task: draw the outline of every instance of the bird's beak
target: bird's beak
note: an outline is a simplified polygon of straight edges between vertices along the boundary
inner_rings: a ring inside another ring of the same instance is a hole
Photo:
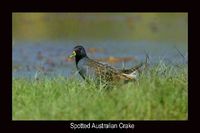
[[[70,54],[69,58],[75,57],[76,56],[76,52],[74,50],[71,55]]]

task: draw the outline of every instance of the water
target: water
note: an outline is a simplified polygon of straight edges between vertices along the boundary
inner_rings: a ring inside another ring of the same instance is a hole
[[[68,77],[76,74],[75,62],[71,61],[66,61],[67,56],[70,55],[73,48],[76,44],[71,41],[55,41],[51,42],[45,41],[47,42],[14,42],[13,47],[13,53],[12,57],[13,67],[13,78],[21,77],[36,78],[36,77],[46,75],[50,77],[59,76],[63,76]],[[102,58],[111,57],[109,56],[116,57],[133,57],[137,60],[132,60],[125,62],[121,62],[110,64],[115,67],[121,68],[123,67],[127,68],[131,67],[140,62],[145,60],[145,51],[150,55],[150,61],[151,65],[158,63],[161,60],[171,65],[179,64],[183,64],[187,63],[187,46],[180,44],[176,45],[177,49],[186,57],[184,59],[178,52],[175,47],[175,44],[162,43],[158,42],[150,42],[142,41],[138,42],[112,41],[104,41],[100,42],[84,42],[78,45],[83,45],[86,49],[88,56],[95,59]],[[95,48],[100,51],[92,52],[87,50],[90,48]]]

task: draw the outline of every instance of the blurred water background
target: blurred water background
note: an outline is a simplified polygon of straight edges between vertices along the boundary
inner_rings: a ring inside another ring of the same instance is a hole
[[[67,58],[75,45],[83,45],[86,49],[88,56],[102,62],[105,62],[115,67],[122,68],[128,68],[144,60],[145,60],[145,51],[149,54],[151,66],[162,61],[171,65],[178,66],[187,65],[188,55],[188,13],[13,13],[12,18],[12,28],[13,42],[12,61],[13,77],[16,78],[18,77],[33,78],[39,75],[58,76],[62,75],[63,76],[68,77],[72,75],[76,72],[74,61]]]

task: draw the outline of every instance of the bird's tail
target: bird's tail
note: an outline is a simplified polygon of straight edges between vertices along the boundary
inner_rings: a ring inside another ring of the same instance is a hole
[[[147,68],[149,64],[148,61],[149,63],[149,56],[146,52],[146,58],[144,62],[142,62],[139,64],[129,69],[125,69],[121,70],[123,73],[128,74],[134,73],[136,71],[141,72],[146,69],[147,69]]]

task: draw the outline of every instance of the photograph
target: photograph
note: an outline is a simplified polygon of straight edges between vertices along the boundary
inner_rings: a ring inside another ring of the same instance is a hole
[[[188,121],[188,12],[99,12],[41,12],[12,12],[12,121],[31,120],[50,120],[57,121],[90,120],[147,121]],[[93,126],[97,128],[115,128],[119,126],[124,128],[129,127],[133,129],[134,125],[130,123],[121,123],[117,125],[110,123],[99,124],[91,123],[85,123],[77,125],[75,122],[69,125],[74,128]]]

